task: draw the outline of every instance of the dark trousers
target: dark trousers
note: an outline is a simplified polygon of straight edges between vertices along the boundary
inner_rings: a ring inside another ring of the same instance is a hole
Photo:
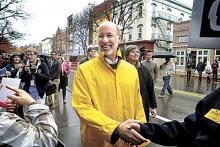
[[[213,71],[213,82],[214,80],[217,81],[217,79],[218,71]]]
[[[191,76],[191,70],[188,70],[187,73],[187,81],[189,81]]]
[[[66,88],[68,84],[68,76],[65,76],[61,75],[60,78],[60,82],[59,89],[62,89],[63,100],[65,100],[66,96]]]
[[[199,79],[201,82],[202,78],[202,71],[198,71]]]

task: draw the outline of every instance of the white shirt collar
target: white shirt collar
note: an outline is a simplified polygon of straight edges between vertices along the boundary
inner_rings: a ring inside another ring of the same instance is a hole
[[[105,57],[104,56],[105,61],[109,64],[117,64],[118,62],[118,57],[116,57],[115,61],[111,61],[111,60]]]

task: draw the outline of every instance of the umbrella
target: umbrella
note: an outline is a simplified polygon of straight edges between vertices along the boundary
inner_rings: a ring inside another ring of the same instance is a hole
[[[153,52],[152,57],[155,58],[174,58],[177,56],[172,52]]]

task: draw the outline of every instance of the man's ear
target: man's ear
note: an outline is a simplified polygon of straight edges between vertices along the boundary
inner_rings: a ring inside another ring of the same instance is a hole
[[[119,34],[119,38],[118,39],[120,44],[121,40],[121,36]]]

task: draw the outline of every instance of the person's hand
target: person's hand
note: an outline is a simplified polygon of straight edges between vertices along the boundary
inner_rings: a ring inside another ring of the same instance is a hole
[[[21,105],[29,105],[34,102],[36,101],[25,91],[20,89],[18,89],[10,86],[6,86],[7,88],[15,92],[15,93],[14,95],[8,96],[8,100],[9,99],[16,102],[17,103]]]
[[[5,108],[6,106],[6,105],[5,101],[0,101],[0,107],[1,107]]]
[[[30,66],[29,65],[25,65],[25,66],[24,70],[29,72],[30,70]]]
[[[9,99],[8,98],[5,102],[5,107],[6,111],[10,112],[14,112],[14,110],[16,106],[16,102]]]
[[[129,119],[129,120],[126,121],[121,123],[117,128],[117,130],[116,130],[118,134],[119,134],[121,139],[127,143],[129,143],[131,145],[139,145],[147,141],[147,140],[138,133],[133,129],[131,127],[129,130],[128,125],[131,123],[139,123],[138,121]]]
[[[10,77],[11,76],[11,72],[10,71],[6,71],[6,76]]]
[[[18,68],[23,68],[24,66],[24,65],[20,63],[19,65],[18,63]]]
[[[153,118],[156,118],[157,113],[156,109],[151,109],[150,107],[150,112]]]
[[[126,127],[129,129],[133,129],[139,133],[140,133],[140,124],[136,123],[131,123]]]

